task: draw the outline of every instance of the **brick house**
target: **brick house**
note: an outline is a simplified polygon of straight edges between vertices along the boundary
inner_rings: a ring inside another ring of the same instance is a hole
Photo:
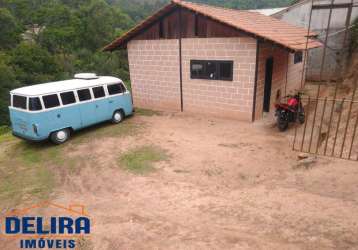
[[[135,106],[154,109],[204,113],[216,116],[225,117],[249,121],[253,121],[262,117],[263,112],[271,112],[277,98],[300,88],[304,59],[304,50],[322,46],[312,36],[308,37],[307,30],[293,26],[282,21],[254,12],[228,9],[183,1],[173,0],[173,1],[104,48],[105,52],[120,49],[127,49],[133,96]]]

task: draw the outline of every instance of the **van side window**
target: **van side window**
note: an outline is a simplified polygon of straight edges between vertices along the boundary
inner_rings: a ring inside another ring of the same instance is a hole
[[[122,87],[120,83],[116,84],[109,85],[107,86],[109,94],[109,95],[113,95],[123,93]]]
[[[60,106],[60,103],[57,95],[55,94],[51,94],[53,95],[42,96],[44,104],[47,109],[55,107]]]
[[[32,111],[37,111],[42,110],[42,105],[40,101],[40,98],[38,97],[32,97],[34,98],[29,98],[29,110]]]
[[[91,100],[91,96],[90,91],[89,89],[81,89],[83,90],[79,90],[77,91],[79,99],[81,102],[89,100]]]
[[[26,97],[21,96],[13,95],[13,107],[22,109],[26,109]]]
[[[101,98],[105,96],[105,94],[103,86],[99,86],[101,87],[95,87],[91,90],[93,90],[94,98]]]
[[[63,105],[67,105],[75,103],[76,101],[74,93],[71,91],[69,92],[65,92],[60,94]]]
[[[120,83],[122,90],[123,93],[127,92],[126,91],[126,86],[125,88],[124,84]]]

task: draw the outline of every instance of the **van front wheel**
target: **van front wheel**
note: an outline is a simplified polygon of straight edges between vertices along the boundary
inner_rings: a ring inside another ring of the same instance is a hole
[[[61,129],[63,130],[56,131],[51,134],[50,138],[53,143],[57,145],[63,144],[64,143],[68,140],[70,136],[70,132],[69,129]]]
[[[112,117],[112,123],[117,124],[123,121],[124,117],[124,115],[122,111],[118,110],[119,111],[115,111]]]

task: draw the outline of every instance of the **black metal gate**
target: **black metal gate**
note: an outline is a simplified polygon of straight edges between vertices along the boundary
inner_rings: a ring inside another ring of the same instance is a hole
[[[344,39],[342,40],[340,52],[352,61],[352,55],[348,45],[349,30],[352,28],[351,23],[352,10],[358,6],[357,2],[350,0],[345,3],[335,3],[335,0],[325,1],[317,1],[312,0],[307,37],[309,37],[310,33],[312,19],[315,10],[323,10],[328,11],[328,18],[326,31],[322,41],[323,45],[319,76],[317,82],[306,82],[306,75],[310,53],[306,51],[304,62],[304,71],[302,75],[302,88],[306,93],[302,100],[305,108],[306,118],[304,125],[296,125],[293,144],[293,150],[308,153],[345,159],[358,161],[358,127],[358,100],[357,96],[358,74],[358,69],[354,70],[349,74],[347,70],[351,67],[342,61],[340,66],[339,77],[334,77],[328,76],[323,77],[324,73],[327,69],[325,67],[327,51],[331,49],[328,44],[333,13],[334,9],[346,9],[345,25],[344,34]]]

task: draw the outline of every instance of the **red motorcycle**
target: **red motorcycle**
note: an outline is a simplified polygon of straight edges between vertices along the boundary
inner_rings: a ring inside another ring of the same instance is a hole
[[[283,131],[287,130],[288,127],[290,122],[297,122],[297,121],[302,124],[305,122],[305,114],[303,106],[301,101],[301,97],[302,93],[300,93],[300,92],[293,96],[292,95],[286,96],[287,100],[287,103],[279,103],[275,104],[275,106],[276,110],[275,115],[277,118],[277,123],[279,130],[283,132]]]

